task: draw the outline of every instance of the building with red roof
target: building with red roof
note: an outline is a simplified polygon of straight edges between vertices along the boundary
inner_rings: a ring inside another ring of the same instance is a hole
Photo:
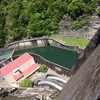
[[[10,63],[0,69],[0,72],[3,78],[5,78],[8,82],[9,84],[13,84],[17,83],[17,84],[26,78],[34,72],[39,68],[38,64],[36,64],[32,56],[27,53],[24,54]]]

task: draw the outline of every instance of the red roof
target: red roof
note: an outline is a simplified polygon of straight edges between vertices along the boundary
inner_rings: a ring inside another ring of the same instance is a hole
[[[39,68],[38,65],[39,64],[34,63],[36,64],[34,64],[24,71],[22,73],[23,76],[27,76],[28,75]]]
[[[19,67],[26,62],[32,58],[32,56],[27,53],[24,54],[12,62],[6,65],[5,67],[1,68],[0,73],[4,76],[5,76],[10,73],[15,69]]]
[[[38,65],[39,64],[34,63],[36,64],[34,64],[27,69],[21,73],[20,73],[17,75],[13,76],[14,79],[17,80],[21,78],[22,77],[26,77],[30,74],[35,71],[39,68]]]
[[[20,73],[18,75],[14,75],[13,78],[16,80],[20,79],[20,78],[24,76]]]

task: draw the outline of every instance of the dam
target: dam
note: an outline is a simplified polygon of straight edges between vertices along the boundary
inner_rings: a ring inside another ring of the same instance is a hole
[[[1,67],[4,66],[3,63],[8,63],[8,60],[10,63],[10,61],[15,59],[21,55],[27,52],[27,53],[31,54],[31,57],[32,55],[36,63],[40,64],[44,64],[53,70],[55,70],[57,73],[62,74],[69,76],[72,76],[72,74],[71,70],[75,63],[79,57],[81,53],[83,50],[81,49],[77,46],[69,46],[61,43],[53,39],[49,38],[37,38],[35,39],[30,39],[18,41],[11,43],[3,49],[2,48],[0,53],[2,56],[5,52],[7,55],[10,51],[14,51],[14,52],[11,58],[8,57],[7,61],[3,60],[1,66]]]
[[[22,55],[22,54],[27,52],[29,53],[33,53],[38,55],[44,58],[44,59],[59,65],[70,70],[71,70],[71,69],[75,63],[77,59],[78,59],[80,55],[83,51],[83,49],[80,49],[79,46],[69,46],[59,42],[51,38],[35,38],[31,39],[24,40],[13,42],[9,44],[3,49],[1,49],[0,54],[1,55],[2,55],[7,52],[7,54],[11,51],[15,50],[13,51],[15,51],[13,55],[13,56],[17,56]]]

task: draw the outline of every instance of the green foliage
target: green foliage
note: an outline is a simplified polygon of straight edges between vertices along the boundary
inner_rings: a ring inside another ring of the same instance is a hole
[[[33,87],[33,82],[29,79],[28,78],[24,79],[20,84],[20,87]]]
[[[5,44],[7,40],[9,40],[8,36],[9,38],[10,36],[10,40],[13,41],[22,39],[24,37],[28,38],[33,37],[39,37],[45,35],[50,35],[52,32],[57,33],[58,31],[58,27],[59,23],[63,16],[67,13],[70,15],[73,20],[75,20],[80,16],[84,14],[92,14],[94,13],[96,8],[100,2],[100,0],[1,0],[0,3],[0,47],[3,47]],[[79,27],[80,27],[80,25],[76,26]],[[98,10],[98,14],[99,16],[99,12]]]
[[[78,17],[84,13],[86,8],[86,4],[81,0],[80,1],[78,0],[71,0],[73,1],[69,4],[68,8],[68,12],[72,19],[77,19],[77,17]]]
[[[45,72],[43,73],[47,72],[48,69],[46,65],[42,64],[39,69],[39,72]]]
[[[3,10],[0,6],[0,11],[1,9],[0,14],[0,47],[3,47],[5,43],[5,29],[4,31],[5,23],[5,16],[3,12]]]
[[[100,7],[97,12],[97,14],[100,18]]]
[[[75,23],[71,25],[71,28],[76,30],[81,28],[86,25],[86,21],[84,19],[83,21],[75,22]]]
[[[72,0],[70,4],[68,6],[68,12],[72,19],[76,20],[78,17],[82,15],[88,13],[86,14],[91,14],[92,15],[98,5],[98,2],[100,1],[92,0]]]
[[[83,0],[86,4],[90,2],[92,0]]]
[[[91,14],[91,16],[97,7],[98,6],[98,2],[95,0],[89,0],[91,1],[87,3],[87,10],[86,8],[85,12]]]
[[[100,0],[95,0],[97,1],[99,6],[100,6]]]
[[[3,30],[0,30],[0,47],[3,47],[5,42],[5,35],[4,37],[5,34]]]

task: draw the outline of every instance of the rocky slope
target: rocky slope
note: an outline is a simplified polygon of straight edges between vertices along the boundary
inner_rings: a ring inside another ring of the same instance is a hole
[[[59,26],[59,34],[69,37],[79,37],[83,38],[90,39],[93,37],[97,30],[100,26],[100,18],[97,16],[90,16],[89,20],[88,17],[84,19],[88,21],[88,25],[85,27],[81,29],[76,30],[72,30],[71,27],[72,23],[73,23],[72,19],[68,18],[66,14],[63,19],[60,21]]]

